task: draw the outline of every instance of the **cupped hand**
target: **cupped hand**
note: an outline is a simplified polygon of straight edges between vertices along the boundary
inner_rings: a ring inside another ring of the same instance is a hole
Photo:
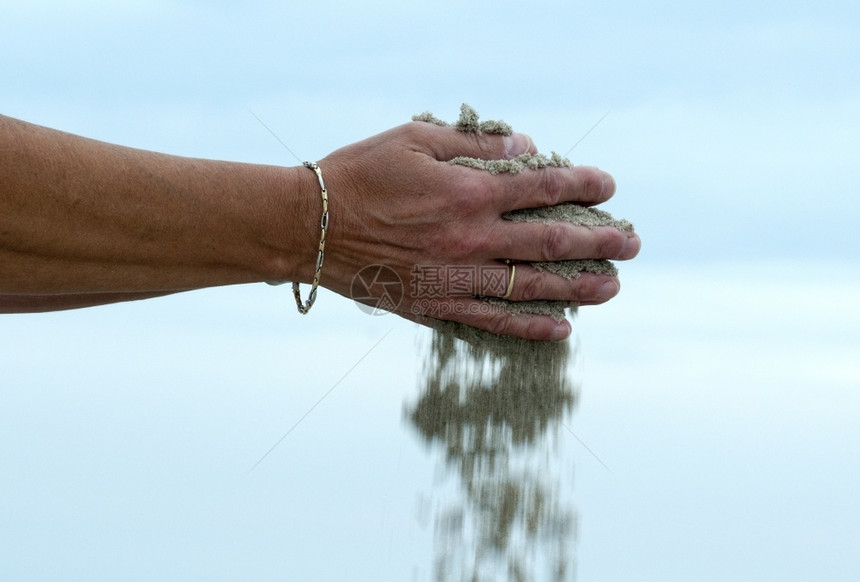
[[[522,153],[538,153],[532,141],[522,133],[509,136],[467,133],[422,122],[412,122],[336,151],[319,161],[329,194],[330,217],[322,285],[348,297],[354,297],[354,278],[368,266],[383,265],[398,275],[403,289],[394,312],[427,325],[431,318],[450,319],[497,334],[509,335],[536,340],[560,340],[570,335],[570,323],[539,315],[512,315],[506,310],[492,307],[478,296],[504,296],[511,273],[504,260],[517,261],[516,274],[509,301],[550,300],[599,304],[619,293],[617,277],[584,273],[573,281],[520,263],[582,259],[631,259],[639,252],[640,238],[634,233],[610,227],[589,228],[568,223],[513,222],[502,218],[509,211],[571,202],[590,207],[606,201],[615,193],[615,182],[609,174],[592,167],[550,167],[501,175],[448,163],[453,157],[464,156],[485,159],[510,159]],[[436,283],[429,286],[428,276]]]

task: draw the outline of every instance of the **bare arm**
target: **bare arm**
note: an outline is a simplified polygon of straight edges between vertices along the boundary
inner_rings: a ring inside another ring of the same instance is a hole
[[[319,185],[313,173],[302,167],[286,168],[184,158],[102,143],[0,116],[0,311],[45,311],[150,297],[211,286],[264,281],[311,281],[320,231]],[[366,266],[383,264],[393,269],[408,288],[411,271],[418,266],[439,265],[499,266],[502,259],[527,262],[578,259],[631,259],[641,247],[637,234],[606,227],[591,229],[570,224],[513,223],[502,218],[507,211],[569,202],[595,206],[616,192],[611,176],[592,167],[552,168],[501,176],[447,163],[457,155],[498,160],[537,150],[527,137],[467,133],[415,121],[338,150],[319,161],[329,193],[330,222],[321,285],[349,297],[352,278]],[[586,274],[572,281],[521,264],[509,298],[514,301],[542,299],[597,304],[609,299],[620,290],[616,276]],[[480,300],[467,296],[443,297],[451,309],[447,318],[494,332],[534,339],[561,339],[570,333],[570,325],[547,316],[521,316],[470,309]],[[406,295],[396,309],[400,315],[426,323],[414,297]]]
[[[86,303],[85,298],[73,299],[75,295],[88,294],[97,304],[119,292],[131,298],[218,285],[279,279],[307,280],[312,269],[315,231],[314,220],[313,175],[302,175],[306,170],[183,158],[117,146],[75,136],[0,116],[0,294],[4,295],[0,308],[26,306],[26,297],[38,305]]]
[[[94,293],[50,295],[0,295],[0,313],[33,313],[75,309],[145,299],[149,299],[174,293],[175,292],[138,292]]]

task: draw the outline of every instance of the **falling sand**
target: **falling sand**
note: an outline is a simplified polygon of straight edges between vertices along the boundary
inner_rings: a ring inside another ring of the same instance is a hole
[[[436,579],[484,579],[487,572],[497,573],[490,579],[505,580],[539,579],[541,572],[553,572],[556,579],[567,579],[574,561],[571,549],[575,540],[575,512],[553,466],[563,462],[554,443],[573,409],[576,401],[576,383],[570,378],[569,367],[577,352],[575,342],[537,342],[497,335],[453,321],[436,320],[420,383],[420,398],[407,410],[409,419],[428,445],[442,447],[445,466],[459,478],[461,493],[439,509],[435,519],[436,557]],[[515,210],[503,216],[509,221],[549,223],[563,221],[587,228],[612,227],[632,231],[632,225],[597,209],[566,203],[550,207]],[[525,154],[510,160],[485,160],[457,157],[449,163],[496,174],[538,171],[550,167],[572,167],[570,161],[554,153],[550,156]],[[608,260],[573,260],[557,262],[516,263],[521,268],[534,268],[571,280],[585,273],[616,276],[616,267]],[[459,121],[451,125],[426,112],[413,119],[472,133],[512,134],[511,126],[501,121],[480,122],[474,109],[463,104]],[[515,314],[541,314],[564,320],[568,307],[574,314],[578,306],[559,301],[513,301],[486,297],[487,305]],[[517,469],[517,458],[540,460],[533,471]]]

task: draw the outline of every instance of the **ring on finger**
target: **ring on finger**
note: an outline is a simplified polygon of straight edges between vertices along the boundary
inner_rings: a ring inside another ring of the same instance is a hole
[[[510,266],[510,273],[508,285],[505,293],[502,298],[505,299],[509,299],[513,291],[516,269],[515,265],[509,260],[504,261]]]

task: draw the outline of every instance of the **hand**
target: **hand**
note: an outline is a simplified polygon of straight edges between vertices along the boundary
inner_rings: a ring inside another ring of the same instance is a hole
[[[640,249],[639,236],[610,227],[589,228],[565,223],[515,223],[501,218],[507,211],[571,202],[591,207],[607,200],[615,193],[615,182],[609,174],[590,167],[549,168],[497,175],[448,163],[453,157],[464,156],[486,159],[509,159],[524,152],[538,153],[530,138],[518,133],[511,136],[467,133],[422,122],[412,122],[339,150],[320,161],[328,190],[331,217],[321,284],[348,297],[354,276],[368,265],[384,265],[394,270],[405,286],[402,300],[395,310],[400,315],[425,324],[434,316],[456,321],[495,333],[537,340],[560,340],[570,335],[570,325],[547,316],[513,315],[500,310],[488,312],[485,301],[467,295],[436,298],[437,311],[427,314],[410,291],[413,269],[418,266],[474,266],[478,269],[501,267],[504,259],[530,262],[581,259],[632,259]],[[586,273],[573,281],[518,263],[510,300],[556,300],[592,304],[602,303],[617,294],[620,286],[616,277]]]

